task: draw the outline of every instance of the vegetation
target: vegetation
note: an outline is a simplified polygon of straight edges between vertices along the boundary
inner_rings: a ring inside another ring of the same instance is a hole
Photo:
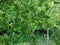
[[[28,44],[33,45],[45,45],[46,43],[47,34],[46,36],[47,32],[48,29],[49,31],[49,38],[48,36],[49,40],[49,41],[48,45],[56,45],[54,44],[59,45],[60,43],[60,4],[55,4],[54,1],[60,1],[58,0],[0,0],[0,45],[30,45]]]

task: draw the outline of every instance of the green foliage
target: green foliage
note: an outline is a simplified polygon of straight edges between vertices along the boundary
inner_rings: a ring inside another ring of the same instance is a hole
[[[35,31],[33,30],[40,29],[46,29],[46,31],[49,27],[49,30],[55,30],[55,26],[57,31],[53,32],[56,34],[56,32],[58,36],[59,35],[60,25],[60,6],[59,8],[60,4],[56,4],[58,5],[54,4],[54,0],[8,0],[4,1],[6,0],[1,0],[0,3],[1,1],[0,6],[1,4],[0,9],[0,32],[6,30],[7,30],[7,33],[4,33],[6,34],[2,36],[4,37],[0,36],[1,39],[0,42],[5,41],[5,42],[8,41],[8,38],[10,42],[8,42],[9,44],[12,40],[13,43],[17,43],[18,42],[16,41],[20,39],[22,41],[18,41],[19,42],[23,42],[29,40],[28,38],[29,38],[28,34],[29,35],[33,32]],[[9,32],[9,36],[7,35]],[[53,37],[54,37],[53,33],[52,36]],[[18,31],[17,32],[17,33],[14,32]],[[16,34],[19,33],[21,34]],[[58,39],[56,40],[59,41]],[[59,37],[55,37],[57,38]]]

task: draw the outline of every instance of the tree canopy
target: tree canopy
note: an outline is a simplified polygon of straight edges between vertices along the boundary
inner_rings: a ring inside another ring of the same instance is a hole
[[[40,29],[41,30],[42,29],[46,29],[46,31],[49,27],[49,30],[58,30],[55,32],[60,32],[60,4],[54,4],[54,1],[56,0],[0,0],[0,32],[6,30],[7,30],[7,32],[5,36],[4,35],[5,39],[9,40],[8,39],[9,36],[7,36],[7,33],[11,33],[9,34],[12,35],[12,39],[11,37],[12,40],[18,42],[15,40],[18,40],[18,38],[23,36],[27,37],[27,35],[28,35],[32,32],[37,29],[37,30]],[[14,31],[17,31],[19,33],[21,34],[14,34],[17,32]],[[0,37],[1,39],[3,38],[1,37]]]

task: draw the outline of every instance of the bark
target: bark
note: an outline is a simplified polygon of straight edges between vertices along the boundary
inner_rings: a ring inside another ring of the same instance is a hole
[[[46,45],[49,45],[49,30],[47,30],[47,38]]]

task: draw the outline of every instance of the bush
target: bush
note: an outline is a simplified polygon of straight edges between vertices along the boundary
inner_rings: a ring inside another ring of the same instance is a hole
[[[60,25],[59,21],[60,23],[60,18],[59,13],[60,15],[59,11],[60,13],[59,9],[59,5],[55,5],[54,2],[54,0],[48,0],[50,1],[46,0],[8,0],[4,1],[6,0],[1,0],[0,3],[1,1],[0,6],[1,4],[0,9],[0,32],[1,32],[5,35],[0,36],[1,39],[4,39],[0,41],[6,41],[4,42],[8,41],[10,44],[11,40],[14,44],[15,43],[23,41],[22,42],[29,40],[28,34],[29,35],[37,29],[37,30],[40,29],[38,30],[45,29],[47,30],[49,27],[49,30],[54,30],[55,28],[55,26],[59,33],[60,26],[59,23]],[[2,36],[7,38],[6,39],[2,38]],[[19,39],[22,41],[17,41]]]

